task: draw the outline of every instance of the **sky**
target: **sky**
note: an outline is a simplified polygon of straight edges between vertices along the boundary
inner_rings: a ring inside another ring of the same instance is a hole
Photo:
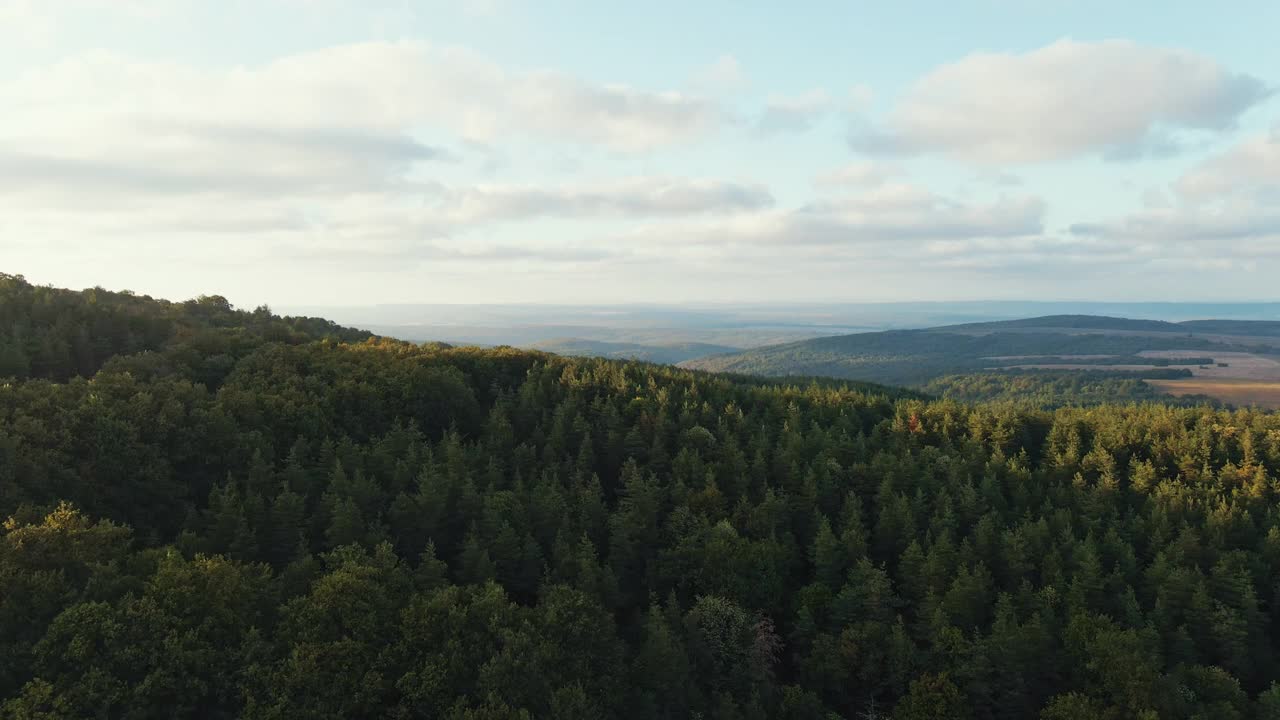
[[[0,0],[0,270],[55,286],[127,289],[173,299],[220,293],[239,306],[411,303],[722,303],[944,300],[1267,301],[1280,297],[1280,3],[1057,0],[834,2],[521,0]]]

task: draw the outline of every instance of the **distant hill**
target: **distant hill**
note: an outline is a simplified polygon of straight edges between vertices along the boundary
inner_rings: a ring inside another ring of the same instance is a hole
[[[1198,320],[1177,323],[1178,327],[1194,333],[1211,334],[1243,335],[1265,337],[1280,337],[1280,321],[1214,320]]]
[[[740,347],[693,342],[650,345],[635,343],[608,342],[574,338],[568,338],[535,343],[530,348],[567,356],[630,359],[663,364],[675,364],[697,358],[741,351]]]
[[[692,360],[682,363],[682,367],[767,376],[823,376],[923,388],[940,377],[1008,370],[1107,373],[1163,379],[1194,374],[1280,382],[1280,363],[1267,357],[1279,351],[1280,323],[1268,321],[1202,320],[1177,323],[1086,315],[1056,315],[1015,320],[826,337]],[[1234,355],[1229,363],[1224,353]]]
[[[1103,316],[1077,315],[1054,315],[1024,319],[941,326],[927,329],[934,332],[990,332],[1040,330],[1125,332],[1224,335],[1260,337],[1280,337],[1280,321],[1220,319],[1194,320],[1176,322]]]
[[[1052,315],[1046,316],[1012,320],[952,325],[927,329],[936,332],[955,332],[986,331],[995,332],[1033,328],[1072,330],[1109,330],[1155,332],[1180,332],[1180,324],[1158,320],[1132,319],[1117,317],[1085,315]],[[1239,321],[1246,325],[1252,324],[1248,321]]]

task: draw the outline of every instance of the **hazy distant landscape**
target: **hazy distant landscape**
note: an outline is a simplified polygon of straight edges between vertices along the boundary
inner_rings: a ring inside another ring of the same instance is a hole
[[[528,346],[590,341],[651,346],[698,343],[743,349],[832,335],[971,324],[980,332],[981,324],[1054,315],[1112,316],[1153,321],[1180,322],[1214,318],[1242,321],[1280,320],[1280,303],[1115,303],[1002,301],[998,302],[908,302],[812,304],[807,303],[688,305],[472,305],[283,306],[277,309],[292,315],[321,316],[393,337],[417,342],[436,341],[465,344]],[[1229,326],[1217,326],[1226,333]]]
[[[813,304],[809,303],[645,305],[487,305],[465,304],[346,306],[283,306],[276,308],[286,314],[320,316],[404,340],[522,346],[576,340],[657,345],[680,343],[706,343],[743,349],[829,335],[1003,321],[1054,315],[1091,315],[1174,322],[1212,318],[1243,321],[1280,320],[1280,303],[1097,303],[1081,302],[959,301]]]
[[[508,345],[574,356],[637,360],[707,370],[773,377],[829,377],[906,386],[967,399],[1037,399],[1048,403],[1116,400],[1215,401],[1236,405],[1279,406],[1280,393],[1280,303],[1106,303],[958,302],[698,307],[648,306],[435,305],[302,309],[312,313],[326,313],[384,335],[410,340],[486,346]]]

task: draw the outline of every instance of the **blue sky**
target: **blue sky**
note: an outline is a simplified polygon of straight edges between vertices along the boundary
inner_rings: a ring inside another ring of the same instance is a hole
[[[1110,300],[1275,300],[1280,268],[1280,57],[1280,5],[1272,2],[1069,2],[1065,0],[867,3],[482,1],[374,3],[343,0],[0,0],[0,263],[0,269],[57,285],[122,287],[177,298],[218,291],[240,304],[308,305],[425,302],[688,302],[999,299]]]

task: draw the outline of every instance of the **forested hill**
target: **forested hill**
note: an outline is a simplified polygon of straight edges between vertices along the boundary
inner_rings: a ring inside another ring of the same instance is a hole
[[[954,325],[931,328],[935,332],[996,332],[1031,328],[1064,330],[1107,331],[1157,333],[1181,333],[1248,336],[1280,336],[1280,321],[1252,320],[1195,320],[1175,322],[1090,315],[1054,315],[1022,319]]]
[[[992,332],[1016,330],[1026,328],[1050,328],[1068,330],[1097,330],[1159,332],[1178,332],[1181,328],[1179,323],[1155,320],[1133,319],[1116,317],[1089,315],[1052,315],[1022,319],[952,325],[933,329],[934,331],[961,332],[987,331]],[[1241,321],[1246,325],[1255,324],[1255,321]]]
[[[1047,411],[1004,405],[966,405],[814,383],[792,386],[634,363],[392,342],[278,342],[246,329],[236,352],[215,363],[198,344],[109,360],[92,378],[0,380],[0,574],[0,718],[665,718],[830,720],[834,718],[1279,719],[1280,415],[1133,405]]]
[[[1179,328],[1188,332],[1242,336],[1280,336],[1280,321],[1211,320],[1185,321],[1177,324]]]
[[[1181,351],[1185,356],[1208,359],[1216,353],[1264,352],[1273,354],[1280,350],[1280,323],[1265,321],[1228,321],[1212,320],[1178,323],[1093,316],[1065,315],[1018,320],[946,326],[916,330],[898,330],[825,337],[685,361],[680,366],[713,371],[724,371],[767,376],[825,376],[920,387],[942,376],[982,372],[1017,363],[1065,365],[1087,363],[1103,366],[1149,364],[1152,356],[1140,357],[1143,353]]]
[[[256,340],[297,343],[326,338],[352,342],[372,337],[368,332],[347,328],[320,318],[278,317],[263,306],[252,312],[236,310],[222,296],[206,296],[179,303],[97,288],[77,291],[34,285],[19,275],[0,274],[0,377],[67,379],[75,375],[90,376],[113,356],[168,349],[180,345],[190,346],[192,353],[213,355],[216,345],[233,354],[235,346]]]

